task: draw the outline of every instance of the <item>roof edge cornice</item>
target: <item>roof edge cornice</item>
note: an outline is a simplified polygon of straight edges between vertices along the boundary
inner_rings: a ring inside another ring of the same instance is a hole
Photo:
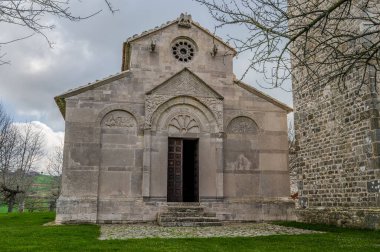
[[[234,80],[234,83],[238,85],[240,87],[256,95],[277,106],[283,109],[288,113],[289,113],[293,112],[293,108],[292,108],[284,103],[266,94],[247,84],[239,80]]]
[[[88,84],[87,85],[78,87],[79,88],[72,89],[62,94],[55,97],[54,98],[55,101],[63,117],[64,119],[65,117],[65,113],[66,103],[65,99],[74,96],[101,86],[109,83],[122,78],[126,77],[130,72],[131,71],[127,70],[105,78]]]

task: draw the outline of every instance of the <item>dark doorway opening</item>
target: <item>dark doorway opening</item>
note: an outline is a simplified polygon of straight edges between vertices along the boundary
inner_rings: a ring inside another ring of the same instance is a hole
[[[199,196],[198,155],[198,139],[191,139],[169,138],[168,159],[168,198],[168,202],[199,202]]]
[[[197,193],[198,189],[197,177],[197,154],[198,140],[183,140],[183,202],[194,202],[198,201],[198,197]]]

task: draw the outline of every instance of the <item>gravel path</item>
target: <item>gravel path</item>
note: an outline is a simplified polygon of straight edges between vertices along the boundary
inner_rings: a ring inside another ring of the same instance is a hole
[[[100,240],[113,239],[125,239],[148,238],[187,238],[224,237],[247,237],[262,236],[286,234],[289,235],[305,234],[322,233],[320,232],[307,230],[280,226],[266,223],[246,223],[244,224],[226,224],[222,226],[210,227],[163,227],[152,224],[123,224],[101,225],[101,233]]]

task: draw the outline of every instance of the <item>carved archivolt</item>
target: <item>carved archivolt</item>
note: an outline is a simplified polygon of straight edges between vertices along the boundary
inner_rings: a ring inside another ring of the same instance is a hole
[[[223,132],[223,104],[222,97],[204,83],[197,77],[188,70],[183,70],[182,72],[170,79],[153,90],[152,90],[150,94],[146,95],[145,106],[145,128],[150,129],[152,125],[152,118],[154,114],[160,106],[165,106],[165,103],[175,98],[184,97],[183,100],[187,97],[191,97],[199,103],[197,104],[207,107],[212,113],[218,126],[219,132]]]
[[[173,117],[168,125],[168,129],[169,133],[177,133],[181,134],[194,133],[200,133],[200,128],[196,119],[195,119],[191,116],[187,114],[181,114],[174,117]]]
[[[222,132],[223,132],[223,101],[218,99],[206,97],[199,97],[198,99],[210,109],[213,113],[216,118],[217,124],[218,122],[219,131]]]
[[[152,124],[152,117],[154,112],[162,105],[171,99],[176,97],[176,95],[158,95],[147,95],[145,105],[145,128],[151,128]],[[218,126],[219,131],[223,133],[223,101],[215,98],[205,97],[196,97],[195,99],[199,101],[211,111],[214,116]]]
[[[256,123],[251,119],[250,118],[241,116],[242,117],[237,117],[232,120],[231,121],[228,126],[227,128],[227,132],[229,133],[240,134],[257,134],[258,132],[258,128]]]
[[[157,108],[165,102],[172,98],[174,96],[168,95],[148,95],[146,96],[145,107],[145,128],[151,128],[151,123],[153,113],[157,110]]]
[[[126,111],[116,110],[117,111],[112,111],[105,116],[102,121],[101,126],[107,128],[121,128],[136,129],[137,125],[136,121],[132,115]]]

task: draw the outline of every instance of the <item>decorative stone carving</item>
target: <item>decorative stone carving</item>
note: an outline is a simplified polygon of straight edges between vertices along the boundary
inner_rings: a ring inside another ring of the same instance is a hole
[[[246,157],[245,158],[244,154],[240,154],[237,159],[236,161],[232,162],[227,164],[227,170],[238,171],[247,171],[252,169],[252,164],[250,160]]]
[[[200,129],[198,123],[192,116],[184,114],[180,114],[172,118],[168,126],[168,129],[169,133],[177,133],[181,134],[192,133],[200,133]]]
[[[224,125],[226,125],[226,129],[225,129],[227,132],[227,127],[232,120],[238,117],[247,117],[253,120],[256,124],[258,128],[258,133],[262,132],[262,127],[264,124],[264,120],[265,114],[264,112],[254,111],[234,110],[225,110],[224,117]]]
[[[192,18],[190,14],[185,13],[181,13],[181,14],[178,21],[178,26],[180,27],[187,28],[191,28]]]
[[[219,98],[219,96],[211,89],[204,84],[197,78],[193,74],[188,71],[182,71],[181,73],[175,76],[167,82],[163,84],[152,93],[158,94],[187,95],[203,97],[208,97]]]
[[[173,97],[172,95],[146,95],[145,106],[145,128],[150,128],[151,126],[151,119],[154,112],[159,106]]]
[[[172,53],[173,55],[178,61],[183,62],[188,62],[192,60],[195,55],[195,47],[194,43],[187,39],[181,38],[179,39],[177,39],[172,45]]]
[[[151,91],[150,94],[146,95],[145,106],[145,128],[147,129],[151,128],[153,114],[157,109],[160,106],[174,97],[183,96],[189,96],[194,98],[205,105],[213,114],[216,120],[218,126],[219,132],[223,132],[223,104],[222,97],[219,95],[188,70],[183,70],[183,71]]]
[[[203,97],[199,97],[198,99],[210,109],[213,113],[215,115],[218,126],[220,132],[223,132],[223,101],[218,99]]]
[[[136,122],[132,115],[127,112],[123,111],[112,111],[105,116],[102,121],[102,127],[111,128],[136,128]]]
[[[241,116],[243,117],[238,117],[233,119],[228,126],[228,130],[227,128],[228,133],[241,134],[257,134],[258,130],[258,128],[255,122],[251,119],[247,117],[245,117]]]

